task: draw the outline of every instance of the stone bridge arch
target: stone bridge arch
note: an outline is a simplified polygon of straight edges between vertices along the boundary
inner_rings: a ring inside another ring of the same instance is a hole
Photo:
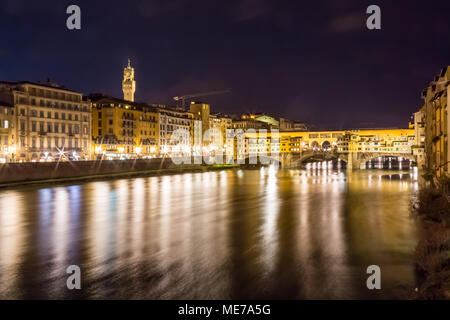
[[[411,154],[388,153],[387,153],[361,153],[361,158],[360,156],[361,163],[364,163],[377,158],[382,157],[394,157],[398,158],[400,157],[404,159],[408,159],[412,161],[415,161],[415,156]]]
[[[412,161],[416,161],[415,156],[411,154],[393,153],[381,153],[359,152],[352,153],[339,153],[338,158],[347,163],[347,168],[359,169],[363,163],[365,164],[366,162],[379,157],[401,157],[405,159],[408,159]]]

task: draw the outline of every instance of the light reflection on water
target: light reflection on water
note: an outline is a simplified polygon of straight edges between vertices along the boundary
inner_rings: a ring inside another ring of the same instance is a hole
[[[417,188],[417,171],[400,171],[364,170],[347,173],[339,167],[324,163],[310,165],[306,170],[233,170],[82,183],[78,185],[50,187],[29,187],[0,192],[0,298],[188,298],[291,298],[295,299],[314,298],[396,298],[399,286],[413,286],[414,281],[411,258],[416,242],[416,228],[409,212],[410,199]],[[366,267],[372,264],[380,265],[382,272],[382,291],[375,292],[366,289]],[[80,265],[82,273],[82,291],[66,290],[66,267],[72,264]]]

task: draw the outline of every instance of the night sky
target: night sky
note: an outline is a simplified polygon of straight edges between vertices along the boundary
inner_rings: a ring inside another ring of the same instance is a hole
[[[406,127],[411,116],[421,105],[420,93],[441,68],[450,64],[450,0],[408,1],[349,0],[309,1],[274,1],[254,0],[232,1],[200,0],[94,1],[0,0],[0,80],[55,81],[68,88],[86,93],[101,92],[122,98],[121,84],[124,67],[130,57],[135,68],[137,85],[136,100],[153,103],[174,104],[172,96],[214,90],[230,89],[232,93],[199,99],[212,104],[212,111],[233,114],[245,112],[260,112],[275,113],[295,120],[306,121],[321,128],[388,127]],[[66,7],[71,4],[80,5],[82,18],[81,31],[71,31],[66,28]],[[366,28],[366,7],[374,3],[381,7],[382,30],[371,31]]]

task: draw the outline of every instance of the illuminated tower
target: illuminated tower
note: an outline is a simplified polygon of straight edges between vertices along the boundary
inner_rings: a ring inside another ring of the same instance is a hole
[[[136,90],[136,83],[134,79],[134,68],[131,67],[130,63],[130,59],[128,59],[128,65],[124,70],[124,76],[122,84],[122,88],[124,95],[124,100],[134,102],[134,94]]]

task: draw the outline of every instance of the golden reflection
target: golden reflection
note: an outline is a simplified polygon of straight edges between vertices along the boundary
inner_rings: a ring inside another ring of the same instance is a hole
[[[172,185],[171,180],[172,176],[162,176],[160,183],[161,187],[160,198],[160,234],[159,241],[160,247],[163,253],[168,253],[168,249],[170,248],[171,224],[172,202]]]
[[[261,169],[261,184],[264,186],[261,188],[262,212],[263,223],[262,230],[262,238],[263,246],[262,261],[265,266],[266,272],[270,272],[273,270],[278,243],[277,236],[277,229],[276,225],[279,212],[279,201],[277,181],[277,171],[272,165],[266,170]]]
[[[23,212],[22,204],[25,200],[18,192],[12,191],[8,191],[0,194],[0,282],[0,297],[5,298],[18,298],[17,288],[21,277],[19,266],[23,257],[23,251],[25,238]]]
[[[132,250],[133,254],[139,256],[144,245],[144,241],[145,239],[144,235],[145,221],[145,183],[144,178],[138,178],[131,182],[132,186],[131,191],[131,201],[133,205],[130,211],[132,218],[129,222],[128,221],[131,235]]]
[[[75,186],[39,189],[36,205],[26,191],[4,191],[0,193],[0,295],[21,296],[12,290],[26,286],[19,273],[31,260],[41,270],[48,267],[48,256],[55,260],[48,274],[31,276],[38,282],[50,281],[48,285],[30,290],[49,290],[56,298],[68,293],[59,281],[72,257],[82,257],[84,281],[93,285],[83,293],[88,297],[121,298],[125,297],[156,298],[240,298],[243,292],[251,292],[255,297],[322,298],[343,298],[366,297],[364,266],[379,264],[383,271],[383,286],[388,287],[398,283],[408,285],[412,282],[410,259],[415,243],[415,226],[409,215],[411,194],[419,187],[414,170],[399,172],[376,170],[339,171],[328,162],[307,164],[307,170],[277,170],[269,166],[261,170],[232,170],[86,183],[82,188]]]
[[[59,267],[54,269],[55,272],[65,271],[65,267],[67,267],[67,254],[68,244],[70,232],[70,226],[69,222],[70,218],[69,203],[69,197],[67,188],[61,187],[55,189],[54,202],[53,222],[52,233],[52,241],[54,244],[54,254],[56,265]]]
[[[111,245],[110,241],[115,241],[116,239],[112,231],[115,219],[111,217],[117,215],[115,210],[109,211],[110,195],[110,187],[109,182],[95,182],[92,186],[91,192],[90,194],[92,198],[89,201],[90,212],[87,225],[88,229],[89,244],[89,256],[95,272],[101,273],[105,271],[108,266],[104,263],[112,253]]]

